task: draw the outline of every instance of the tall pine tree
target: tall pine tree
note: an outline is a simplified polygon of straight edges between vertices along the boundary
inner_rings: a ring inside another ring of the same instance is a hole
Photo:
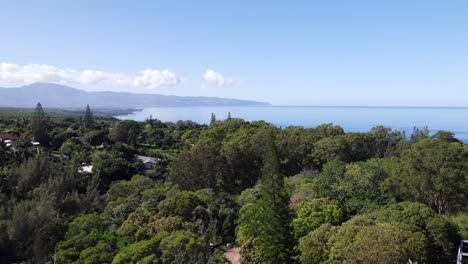
[[[290,225],[290,218],[288,206],[289,202],[289,198],[284,189],[284,178],[280,171],[280,161],[273,133],[269,130],[266,140],[264,156],[264,162],[261,180],[261,197],[258,201],[260,210],[259,215],[259,221],[265,224],[260,226],[260,234],[256,239],[255,246],[255,250],[257,254],[264,263],[271,263],[272,260],[276,263],[290,263],[290,258],[291,236],[289,227]]]
[[[288,208],[289,198],[284,189],[284,179],[280,172],[280,162],[273,134],[270,130],[267,135],[264,156],[264,162],[261,180],[261,185],[260,189],[261,197],[254,203],[242,208],[240,213],[238,230],[237,234],[243,236],[241,243],[243,244],[242,262],[249,263],[291,263],[292,249],[293,244],[290,229],[290,214]]]
[[[93,127],[94,121],[93,115],[89,106],[90,105],[87,105],[84,118],[84,125],[85,129],[89,130],[90,129]]]
[[[32,131],[34,139],[34,140],[39,142],[43,144],[47,143],[47,130],[46,117],[43,109],[41,103],[37,103],[35,111],[33,116],[32,125]]]
[[[216,121],[216,117],[214,113],[212,112],[211,116],[210,125],[213,125]]]

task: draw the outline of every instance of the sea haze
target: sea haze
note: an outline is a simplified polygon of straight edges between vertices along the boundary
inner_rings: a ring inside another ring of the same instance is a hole
[[[141,111],[130,114],[116,117],[123,120],[128,120],[142,121],[151,116],[162,121],[190,120],[206,124],[210,122],[211,113],[215,114],[218,120],[227,118],[229,111],[233,118],[241,118],[248,121],[263,120],[280,127],[295,126],[313,127],[326,123],[332,123],[342,126],[346,132],[366,132],[379,124],[396,130],[405,131],[409,136],[415,127],[422,128],[427,126],[432,133],[441,130],[452,131],[458,139],[468,142],[468,107],[459,107],[455,108],[447,107],[340,107],[306,106],[271,106],[269,107],[173,107],[145,108]]]

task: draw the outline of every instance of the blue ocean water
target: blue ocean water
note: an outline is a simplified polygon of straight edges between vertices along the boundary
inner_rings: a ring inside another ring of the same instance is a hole
[[[215,114],[218,120],[227,118],[229,111],[233,118],[241,118],[248,121],[263,120],[280,127],[295,126],[313,127],[326,123],[333,123],[342,127],[348,132],[368,132],[373,126],[382,125],[397,130],[406,131],[409,136],[415,127],[422,128],[427,126],[432,133],[441,130],[452,131],[458,139],[468,142],[468,107],[453,108],[447,107],[335,107],[313,106],[272,106],[270,107],[180,107],[146,108],[128,115],[116,117],[120,119],[128,119],[138,121],[142,121],[151,116],[163,121],[191,120],[200,123],[210,123],[211,113]]]

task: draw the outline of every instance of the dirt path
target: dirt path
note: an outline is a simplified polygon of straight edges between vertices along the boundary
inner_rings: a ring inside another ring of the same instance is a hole
[[[236,247],[236,248],[227,249],[227,250],[224,255],[231,263],[232,264],[240,264],[240,247]]]

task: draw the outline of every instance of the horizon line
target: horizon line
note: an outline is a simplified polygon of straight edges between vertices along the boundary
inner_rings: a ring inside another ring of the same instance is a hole
[[[468,104],[467,106],[456,106],[432,105],[434,106],[428,105],[424,105],[420,106],[414,105],[400,105],[402,106],[394,105],[282,105],[278,104],[278,105],[273,104],[270,106],[275,107],[299,107],[320,108],[446,108],[459,109],[468,108]]]

